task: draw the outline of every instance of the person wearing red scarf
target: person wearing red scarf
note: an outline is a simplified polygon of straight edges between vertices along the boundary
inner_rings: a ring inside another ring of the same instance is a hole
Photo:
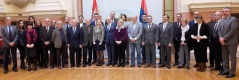
[[[24,35],[25,39],[24,37],[25,41],[24,39],[25,42],[24,43],[26,46],[25,50],[28,64],[28,71],[31,71],[31,64],[33,61],[34,65],[34,71],[38,70],[37,69],[37,57],[36,46],[34,46],[36,41],[37,41],[37,34],[35,30],[34,28],[33,30],[33,24],[34,23],[30,22],[27,24],[27,28],[24,32],[25,37]]]

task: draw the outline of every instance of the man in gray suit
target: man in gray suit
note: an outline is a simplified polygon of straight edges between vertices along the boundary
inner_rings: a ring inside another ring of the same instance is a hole
[[[168,23],[169,16],[165,14],[164,16],[163,14],[163,23],[161,24],[159,24],[159,28],[158,33],[159,35],[157,39],[159,41],[158,45],[160,46],[160,57],[162,61],[162,63],[158,66],[161,67],[165,67],[163,66],[167,65],[167,68],[170,69],[171,69],[170,62],[171,64],[171,48],[173,45],[173,35],[174,37],[173,29],[174,31],[173,24],[169,22]]]
[[[11,52],[12,56],[11,54],[13,61],[13,68],[12,68],[14,72],[18,72],[17,67],[16,51],[17,47],[16,48],[17,44],[18,36],[18,31],[16,27],[17,26],[12,26],[11,24],[12,20],[11,22],[11,17],[7,17],[5,20],[6,26],[3,27],[1,31],[3,42],[3,46],[2,44],[3,50],[3,58],[4,56],[3,60],[4,74],[7,74],[8,72],[8,63],[10,52],[11,49]]]
[[[152,16],[150,15],[147,16],[148,23],[145,25],[144,24],[143,30],[142,45],[145,46],[146,54],[146,63],[147,63],[145,67],[145,68],[150,67],[150,63],[152,64],[153,68],[156,68],[156,55],[155,51],[156,49],[156,45],[155,47],[157,34],[156,32],[158,31],[155,31],[159,28],[158,27],[156,24],[152,23]],[[150,62],[150,53],[152,56],[152,62]]]
[[[139,22],[137,20],[138,17],[137,16],[133,16],[132,19],[133,22],[128,25],[128,36],[130,40],[129,42],[131,53],[131,66],[129,67],[134,67],[135,65],[135,50],[136,48],[137,56],[137,63],[138,67],[141,67],[141,51],[140,53],[141,43],[140,45],[141,41],[142,29],[142,24]]]
[[[226,78],[230,78],[235,77],[236,67],[236,56],[238,40],[238,29],[237,27],[238,23],[236,18],[230,15],[230,8],[228,7],[224,7],[223,9],[223,13],[224,17],[225,18],[221,19],[219,27],[219,32],[218,30],[219,36],[219,40],[222,46],[222,59],[223,67],[224,71],[220,72],[219,75],[227,75]],[[231,69],[230,71],[229,62],[229,55],[231,59]]]

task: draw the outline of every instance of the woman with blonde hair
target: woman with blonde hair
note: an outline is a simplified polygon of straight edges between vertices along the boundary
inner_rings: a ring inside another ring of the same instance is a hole
[[[97,23],[93,30],[93,39],[94,49],[96,52],[98,63],[96,66],[102,66],[104,61],[103,62],[104,59],[103,58],[104,54],[103,56],[103,50],[105,50],[105,45],[103,39],[104,41],[105,31],[102,23],[99,19],[96,23]]]
[[[114,37],[116,45],[115,50],[116,48],[116,56],[117,54],[119,58],[118,59],[119,63],[118,67],[123,66],[121,67],[125,67],[125,50],[128,42],[127,29],[123,24],[124,24],[124,21],[121,19],[119,19],[118,22],[116,29],[114,31]]]
[[[187,19],[183,18],[181,21],[182,27],[181,25],[181,29],[180,27],[178,31],[177,29],[178,32],[176,34],[177,41],[180,42],[179,53],[178,52],[179,58],[179,64],[177,68],[179,69],[183,67],[184,63],[186,65],[184,66],[188,69],[190,69],[189,64],[190,64],[189,51],[187,44],[190,39],[190,33],[189,28],[190,28],[188,24]],[[184,62],[185,60],[186,58],[186,62]]]

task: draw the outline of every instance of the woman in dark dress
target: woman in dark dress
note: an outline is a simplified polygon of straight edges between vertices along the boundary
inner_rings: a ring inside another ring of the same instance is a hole
[[[208,39],[209,35],[209,28],[207,24],[203,22],[202,16],[200,14],[197,18],[196,16],[196,19],[198,23],[197,23],[192,27],[192,31],[191,38],[193,39],[194,45],[193,43],[194,47],[194,51],[196,60],[196,63],[198,63],[197,71],[199,71],[204,72],[205,70],[207,59],[207,48],[209,41]]]
[[[40,38],[39,39],[40,35],[40,29],[42,26],[42,22],[39,20],[36,21],[36,25],[35,29],[37,33],[38,38],[37,39],[36,44],[35,42],[36,46],[37,54],[37,59],[38,65],[41,69],[42,67],[42,63],[43,59],[42,56],[43,56],[42,52],[43,54],[42,45],[43,44]]]
[[[28,63],[28,71],[31,71],[31,62],[35,63],[34,64],[34,71],[38,70],[37,69],[37,55],[36,48],[35,44],[37,40],[37,33],[35,29],[33,29],[33,23],[29,22],[27,25],[27,29],[24,31],[25,39],[24,37],[25,41],[24,39],[25,42],[24,42],[26,46],[25,50]]]
[[[103,39],[104,41],[105,31],[101,21],[99,21],[101,20],[97,21],[97,25],[94,27],[93,32],[93,38],[94,50],[96,51],[98,63],[96,66],[102,66],[103,64],[103,59],[104,61],[103,57],[104,53],[103,55],[103,50],[105,50],[105,45]]]
[[[124,22],[121,18],[120,20],[119,18],[117,26],[114,32],[114,37],[116,44],[116,48],[115,46],[116,52],[116,56],[117,54],[119,58],[118,59],[119,63],[118,67],[123,66],[121,67],[125,67],[125,50],[127,46],[128,40],[127,29],[124,25],[123,26]]]
[[[18,23],[18,27],[17,25],[18,29],[18,49],[20,53],[20,59],[21,61],[20,68],[24,70],[26,69],[25,62],[25,49],[24,51],[25,47],[24,42],[24,36],[26,36],[22,33],[24,33],[24,24],[23,20],[19,20]]]

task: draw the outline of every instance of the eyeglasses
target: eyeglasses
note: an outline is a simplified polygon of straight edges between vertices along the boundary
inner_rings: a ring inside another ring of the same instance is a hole
[[[51,22],[49,21],[44,21],[47,22]]]

